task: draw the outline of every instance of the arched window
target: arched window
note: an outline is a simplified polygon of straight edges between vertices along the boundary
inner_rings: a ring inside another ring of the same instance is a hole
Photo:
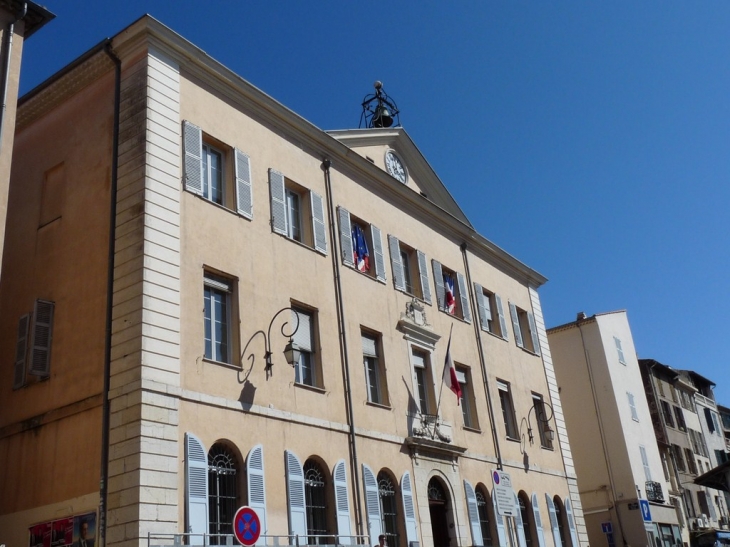
[[[381,471],[378,475],[378,489],[381,508],[383,531],[387,539],[387,543],[389,547],[398,547],[397,518],[396,487],[390,475],[386,471]]]
[[[523,491],[518,496],[518,502],[522,520],[524,534],[527,547],[532,547],[533,545],[532,537],[531,514],[530,502],[526,499],[526,495]]]
[[[481,486],[477,486],[475,493],[479,519],[484,545],[486,547],[493,547],[492,536],[490,521],[490,506],[489,495]]]
[[[307,532],[310,537],[309,544],[325,543],[327,538],[318,538],[313,536],[322,536],[328,534],[327,521],[326,486],[326,477],[322,469],[317,462],[310,459],[306,461],[303,467],[305,487],[305,497],[307,520]]]
[[[211,448],[208,454],[209,529],[212,544],[225,544],[225,535],[233,533],[232,526],[233,518],[238,507],[238,486],[237,479],[239,466],[237,458],[227,446],[221,443],[216,443]]]
[[[561,500],[557,495],[553,499],[555,507],[556,517],[559,532],[561,541],[561,547],[567,547],[568,545],[566,538],[565,521],[565,513],[563,504]]]

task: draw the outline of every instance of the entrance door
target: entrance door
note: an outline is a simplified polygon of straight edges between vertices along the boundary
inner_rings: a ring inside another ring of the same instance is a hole
[[[431,521],[432,533],[434,541],[434,547],[450,547],[451,541],[449,531],[447,515],[449,508],[449,500],[444,488],[438,479],[432,478],[429,484],[428,488],[429,508]]]

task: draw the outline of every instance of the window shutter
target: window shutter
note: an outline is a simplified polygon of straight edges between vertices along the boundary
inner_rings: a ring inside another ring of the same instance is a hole
[[[499,544],[500,547],[509,547],[509,544],[507,540],[505,527],[504,522],[504,518],[499,514],[497,506],[496,496],[493,491],[491,496],[493,505],[493,513],[495,521],[497,532]],[[559,543],[556,547],[560,547]]]
[[[533,493],[531,497],[531,502],[534,518],[538,543],[538,547],[546,547],[544,533],[541,518],[539,507],[537,494]]]
[[[483,287],[479,284],[474,282],[474,285],[477,303],[477,309],[480,321],[481,329],[485,331],[489,331],[488,325],[487,304],[488,298],[484,296]]]
[[[209,534],[208,509],[208,476],[207,453],[201,441],[191,433],[185,433],[185,461],[186,483],[186,532],[197,535]],[[202,541],[203,538],[197,539],[194,541]]]
[[[714,432],[714,425],[712,421],[712,419],[711,412],[709,408],[705,407],[703,410],[710,434]]]
[[[572,504],[569,496],[565,501],[565,507],[566,515],[568,522],[571,540],[573,547],[579,547],[576,527],[572,508]]]
[[[237,212],[248,219],[252,219],[252,184],[250,164],[250,157],[238,149],[235,149],[235,170],[236,186]]]
[[[362,349],[364,355],[369,357],[373,357],[377,358],[377,347],[376,340],[374,337],[363,334],[361,337]]]
[[[370,226],[371,232],[371,237],[373,245],[376,278],[381,281],[385,282],[386,280],[385,266],[383,252],[382,237],[380,229],[373,225]]]
[[[430,304],[432,303],[429,282],[427,264],[425,254],[421,251],[417,251],[420,281],[421,281],[421,287],[423,299],[426,303]]]
[[[28,343],[28,339],[30,323],[30,314],[25,314],[19,319],[18,326],[14,367],[14,372],[13,389],[19,389],[25,384],[26,363]]]
[[[352,544],[351,524],[350,520],[349,499],[346,469],[344,459],[341,459],[335,466],[333,472],[337,517],[337,532],[338,534],[337,545]]]
[[[549,515],[555,547],[561,547],[562,543],[557,518],[555,507],[554,503],[551,497],[546,493],[545,495],[548,508]]]
[[[505,316],[503,310],[502,301],[499,295],[494,294],[496,304],[499,321],[501,333],[503,339],[508,340],[508,333]]]
[[[467,289],[467,285],[464,277],[461,273],[457,272],[456,274],[463,319],[470,323],[472,318],[470,309],[468,292]]]
[[[390,257],[393,274],[394,287],[398,290],[405,291],[405,280],[403,264],[401,260],[399,240],[395,237],[391,235],[388,235]]]
[[[437,261],[432,259],[432,263],[434,275],[434,280],[436,291],[437,305],[440,310],[445,310],[445,290],[443,278],[442,268],[441,264]]]
[[[418,546],[418,535],[413,496],[410,473],[406,470],[401,479],[401,492],[404,509],[406,528],[406,538],[408,547],[413,547],[414,542]]]
[[[292,310],[292,329],[297,323],[297,317],[294,316],[298,314],[298,328],[292,339],[295,344],[302,350],[312,352],[312,315],[300,311]]]
[[[537,334],[536,324],[534,319],[534,315],[530,312],[528,312],[528,320],[531,337],[534,351],[537,355],[541,355],[538,333]]]
[[[340,235],[340,241],[343,264],[353,267],[354,265],[354,253],[352,240],[350,216],[349,211],[343,207],[338,206],[338,215]]]
[[[639,447],[640,453],[641,458],[644,470],[646,481],[652,481],[651,472],[645,447],[640,445]]]
[[[324,210],[322,196],[311,190],[310,196],[312,219],[313,225],[314,245],[315,249],[325,255],[327,254],[327,248],[326,233],[324,221]]]
[[[513,330],[515,335],[515,341],[517,346],[523,348],[524,346],[522,335],[519,322],[518,313],[515,305],[509,302],[509,307],[513,326]]]
[[[363,463],[363,479],[365,492],[366,508],[368,523],[368,530],[370,537],[370,545],[377,545],[379,535],[382,534],[382,518],[380,506],[379,492],[377,480],[375,475],[371,469]]]
[[[183,121],[184,153],[185,157],[184,164],[184,175],[185,189],[195,194],[202,196],[203,192],[202,157],[202,130],[188,121]]]
[[[483,546],[484,542],[482,534],[475,492],[473,486],[466,480],[464,480],[465,495],[467,504],[468,514],[472,537],[473,541],[472,546]]]
[[[263,446],[260,444],[253,447],[248,454],[246,461],[246,471],[248,491],[248,505],[255,510],[259,518],[261,526],[260,530],[262,535],[267,535],[266,495],[264,465]],[[266,545],[265,538],[260,538],[255,545]]]
[[[272,228],[275,233],[286,235],[287,217],[285,198],[285,188],[284,175],[272,169],[269,169],[269,179],[271,203]]]
[[[54,311],[54,303],[42,300],[36,300],[33,316],[33,325],[31,345],[31,361],[29,373],[41,377],[47,377],[50,372],[50,363],[52,336],[52,330]]]
[[[516,526],[517,530],[518,542],[520,547],[527,547],[526,538],[524,528],[524,524],[521,512],[517,495],[513,491],[514,500],[515,514]]]
[[[287,486],[287,492],[289,524],[289,535],[304,537],[307,535],[307,521],[305,497],[305,487],[303,469],[300,461],[295,454],[287,450],[285,455]],[[292,538],[290,541],[295,542]]]

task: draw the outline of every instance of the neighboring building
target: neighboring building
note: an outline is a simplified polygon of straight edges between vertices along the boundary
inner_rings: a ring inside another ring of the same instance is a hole
[[[680,525],[670,492],[677,492],[677,486],[670,484],[658,446],[626,312],[618,311],[587,316],[579,314],[577,321],[547,330],[569,435],[574,440],[572,450],[590,545],[643,545],[673,547],[682,540]],[[650,516],[645,514],[642,506],[648,504]]]
[[[537,289],[546,279],[477,233],[402,127],[322,132],[147,15],[87,53],[24,97],[19,107],[3,278],[0,284],[0,352],[6,363],[0,380],[0,540],[15,547],[49,534],[96,537],[96,545],[125,546],[180,542],[200,544],[226,543],[236,507],[247,504],[257,509],[268,544],[375,542],[382,531],[392,547],[495,545],[519,547],[585,547],[587,543],[580,500]],[[448,342],[460,395],[460,406],[442,380]],[[493,487],[493,470],[510,473],[512,490]],[[281,352],[291,341],[300,352],[289,367]]]
[[[14,138],[14,132],[22,55],[24,41],[48,22],[54,18],[53,14],[34,2],[27,2],[20,0],[0,0],[0,258],[2,258],[8,201],[8,194]]]

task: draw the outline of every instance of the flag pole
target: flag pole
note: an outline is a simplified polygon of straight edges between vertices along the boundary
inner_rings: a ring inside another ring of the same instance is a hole
[[[441,397],[444,383],[443,378],[443,370],[442,372],[442,376],[440,384],[441,384],[439,394],[437,405],[436,414],[436,420],[438,420],[440,407]],[[450,345],[453,328],[453,322],[451,325],[449,337],[449,343],[448,341],[446,356],[450,350]],[[432,434],[432,440],[435,436],[436,426],[434,423],[434,430]],[[446,361],[444,361],[444,368],[445,366]]]

